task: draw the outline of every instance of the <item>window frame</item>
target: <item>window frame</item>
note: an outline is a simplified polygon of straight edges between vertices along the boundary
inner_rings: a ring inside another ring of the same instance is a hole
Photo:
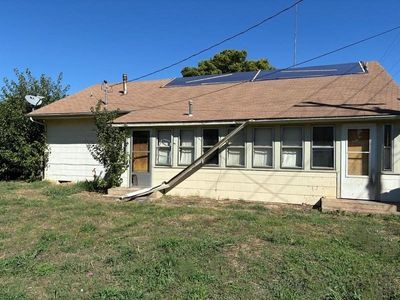
[[[335,160],[336,154],[336,129],[334,125],[313,125],[311,129],[311,136],[310,141],[311,139],[310,148],[310,157],[311,155],[310,161],[311,163],[310,168],[314,170],[335,170],[336,168],[336,158]],[[314,146],[313,132],[315,127],[332,127],[333,129],[333,146]],[[317,167],[313,165],[314,161],[313,152],[314,148],[319,149],[333,149],[333,167]]]
[[[205,154],[204,149],[205,147],[210,149],[215,145],[209,146],[204,146],[204,130],[211,130],[213,129],[218,131],[218,139],[217,144],[220,140],[220,130],[222,129],[213,127],[211,128],[202,128],[201,133],[201,155]],[[210,163],[205,164],[205,166],[210,167],[220,167],[221,165],[221,163],[220,150],[217,151],[218,159],[218,164],[208,164]]]
[[[177,166],[188,166],[194,162],[195,158],[195,148],[196,150],[195,143],[195,130],[193,129],[179,129],[178,148]],[[192,141],[193,142],[192,146],[182,146],[181,143],[181,132],[184,131],[191,131],[193,136]],[[192,158],[190,163],[188,164],[183,164],[180,159],[181,149],[192,149]]]
[[[171,129],[158,129],[157,131],[156,150],[155,165],[158,166],[165,166],[172,167],[173,163],[173,130]],[[160,146],[159,141],[160,141],[159,134],[160,131],[168,131],[170,134],[170,146]],[[170,150],[169,155],[169,159],[170,163],[168,164],[159,163],[159,150],[162,149],[168,149]]]
[[[275,165],[275,153],[274,148],[275,136],[275,132],[274,127],[254,127],[252,131],[252,168],[263,169],[274,169]],[[256,149],[271,149],[271,153],[272,159],[271,157],[272,162],[271,166],[255,166],[254,161],[255,154],[254,156],[254,154]],[[271,146],[255,146],[255,133],[256,129],[270,129],[271,131]]]
[[[227,147],[223,150],[225,150],[225,166],[229,168],[246,168],[246,149],[247,131],[244,129],[241,130],[241,131],[236,134],[242,134],[243,136],[243,145],[241,146],[235,146],[237,145],[231,146],[230,143],[235,137],[234,137],[229,141]],[[231,149],[242,149],[243,151],[243,165],[232,165],[228,164],[228,150]],[[236,129],[234,128],[228,128],[227,135],[234,130]]]
[[[304,126],[282,126],[280,129],[280,167],[281,169],[290,170],[304,170],[304,153],[305,143],[304,139],[304,135],[305,129],[304,131]],[[283,164],[283,150],[284,148],[295,149],[301,149],[302,153],[301,156],[302,160],[302,164],[301,167],[296,167],[298,166],[292,167],[284,167]],[[283,133],[285,128],[300,128],[301,130],[301,146],[284,146],[283,143]]]
[[[383,138],[381,150],[382,151],[381,162],[381,170],[384,172],[393,172],[394,166],[394,136],[393,134],[394,128],[393,124],[388,123],[384,123],[382,129],[382,136]],[[386,126],[390,126],[390,136],[391,146],[389,147],[385,146],[385,128]],[[390,169],[385,169],[385,150],[386,148],[390,148],[391,149],[390,154]]]

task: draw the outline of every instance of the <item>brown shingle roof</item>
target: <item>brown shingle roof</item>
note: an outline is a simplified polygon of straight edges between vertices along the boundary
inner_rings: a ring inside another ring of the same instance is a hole
[[[400,89],[387,72],[376,62],[368,62],[368,73],[351,75],[262,81],[258,82],[248,82],[240,85],[224,84],[161,88],[171,80],[158,80],[128,83],[128,95],[120,93],[121,85],[114,86],[113,91],[109,96],[109,110],[118,108],[123,112],[130,112],[114,120],[118,123],[185,122],[256,119],[305,118],[393,115],[400,114]],[[29,115],[40,117],[56,115],[69,115],[90,114],[90,109],[104,96],[99,85],[95,85],[35,111]],[[193,100],[193,116],[187,116],[188,106],[188,100]]]

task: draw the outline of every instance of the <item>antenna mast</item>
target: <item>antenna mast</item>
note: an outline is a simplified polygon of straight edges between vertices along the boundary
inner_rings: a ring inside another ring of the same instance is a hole
[[[293,61],[293,65],[296,65],[297,57],[297,40],[298,22],[298,4],[296,4],[295,7],[295,20],[294,37],[294,44]]]
[[[104,80],[101,86],[101,89],[104,93],[104,103],[107,107],[108,103],[108,94],[112,92],[112,87],[109,86],[107,81],[105,80]]]

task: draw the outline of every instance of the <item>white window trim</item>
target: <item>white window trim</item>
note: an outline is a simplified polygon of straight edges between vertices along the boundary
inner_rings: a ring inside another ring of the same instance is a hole
[[[156,132],[157,136],[156,143],[156,150],[155,165],[158,166],[166,166],[171,167],[173,164],[173,133],[172,135],[173,130],[171,129],[158,129]],[[162,131],[169,131],[170,133],[170,146],[160,146],[159,143],[159,132]],[[159,163],[159,149],[168,149],[170,150],[169,159],[170,163],[169,164],[165,164]]]
[[[336,158],[335,160],[336,154],[336,129],[334,125],[324,125],[318,126],[320,125],[316,125],[311,127],[311,147],[310,152],[311,160],[310,158],[311,164],[311,169],[316,170],[335,170],[336,168]],[[313,141],[314,143],[313,136],[313,131],[316,127],[320,128],[321,127],[332,127],[333,129],[333,146],[314,146]],[[333,167],[318,167],[313,166],[313,152],[314,148],[317,149],[333,149]]]
[[[280,132],[280,168],[284,170],[304,170],[304,154],[305,150],[304,131],[304,126],[282,126]],[[283,167],[283,150],[284,148],[295,149],[301,149],[302,153],[301,158],[302,156],[302,166],[300,167]],[[284,146],[283,143],[283,132],[285,128],[300,128],[301,130],[301,135],[302,145],[300,146]]]
[[[208,130],[211,129],[218,130],[218,143],[220,140],[221,129],[220,128],[216,128],[212,127],[214,128],[202,128],[201,133],[201,155],[205,154],[204,149],[205,147],[209,149],[210,149],[214,146],[204,146],[204,130]],[[221,165],[221,163],[220,150],[217,150],[218,160],[218,164],[205,164],[206,167],[220,167]]]
[[[274,148],[275,136],[275,132],[274,127],[254,127],[252,133],[252,168],[261,169],[274,169],[275,165],[275,153]],[[255,166],[254,163],[254,153],[256,149],[271,149],[272,159],[271,157],[272,162],[272,166]],[[255,143],[255,130],[259,128],[266,129],[270,129],[271,131],[271,146],[255,146],[254,141]]]
[[[196,157],[195,152],[196,147],[195,146],[195,130],[193,129],[179,129],[178,146],[178,150],[177,165],[180,166],[187,166],[191,164],[192,164]],[[185,130],[186,131],[191,131],[193,135],[193,140],[192,138],[193,146],[181,146],[181,132]],[[190,163],[188,164],[182,164],[180,161],[180,150],[183,149],[191,149],[192,151],[192,158]]]
[[[381,160],[381,170],[384,172],[392,173],[394,169],[394,138],[393,131],[394,133],[394,128],[393,124],[384,123],[382,129],[382,137],[383,137],[382,141],[382,145],[381,149],[382,153]],[[390,169],[385,169],[385,161],[384,163],[385,155],[385,149],[387,148],[391,148],[391,164]],[[390,126],[391,142],[391,147],[386,147],[385,144],[385,126]]]

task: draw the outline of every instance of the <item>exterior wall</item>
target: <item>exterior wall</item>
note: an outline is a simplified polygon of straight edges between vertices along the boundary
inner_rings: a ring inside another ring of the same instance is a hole
[[[393,161],[393,171],[381,171],[379,177],[378,175],[379,180],[378,195],[380,200],[392,202],[400,202],[400,122],[395,122],[397,123],[392,123],[393,129],[393,153],[392,157]],[[379,170],[382,170],[381,164],[382,162],[382,155],[383,133],[383,128],[384,124],[391,124],[389,123],[383,123],[378,125],[378,150],[380,167]]]
[[[335,142],[336,148],[335,156],[336,170],[314,170],[311,166],[311,125],[298,125],[304,127],[303,164],[303,168],[298,170],[290,169],[281,169],[280,145],[280,138],[281,126],[274,126],[274,143],[273,168],[252,168],[252,141],[253,127],[246,128],[245,157],[245,167],[226,167],[226,160],[225,151],[220,151],[220,167],[204,167],[169,192],[169,195],[208,197],[218,199],[240,199],[254,201],[276,202],[298,204],[306,203],[312,205],[318,202],[321,197],[337,197],[337,171],[340,165],[339,141]],[[156,129],[154,129],[152,137],[152,185],[156,185],[171,178],[184,168],[177,165],[178,158],[179,128],[173,129],[174,136],[172,150],[173,165],[169,167],[155,166]],[[202,128],[195,128],[195,157],[199,157],[202,151],[201,146]],[[220,139],[228,133],[228,127],[220,127]]]
[[[322,196],[329,197],[336,197],[336,172],[312,172],[298,171],[258,170],[218,169],[207,168],[198,171],[186,180],[169,192],[170,195],[187,196],[198,196],[219,199],[238,199],[256,201],[275,202],[297,204],[302,204],[302,203],[314,205]],[[177,174],[181,170],[176,168],[153,168],[153,181],[159,183]]]
[[[71,181],[73,182],[93,179],[94,170],[98,176],[103,170],[102,165],[95,161],[88,150],[87,146],[96,142],[96,136],[94,124],[91,119],[59,119],[55,120],[46,120],[47,134],[47,140],[49,148],[49,158],[45,174],[45,179],[57,181]]]

